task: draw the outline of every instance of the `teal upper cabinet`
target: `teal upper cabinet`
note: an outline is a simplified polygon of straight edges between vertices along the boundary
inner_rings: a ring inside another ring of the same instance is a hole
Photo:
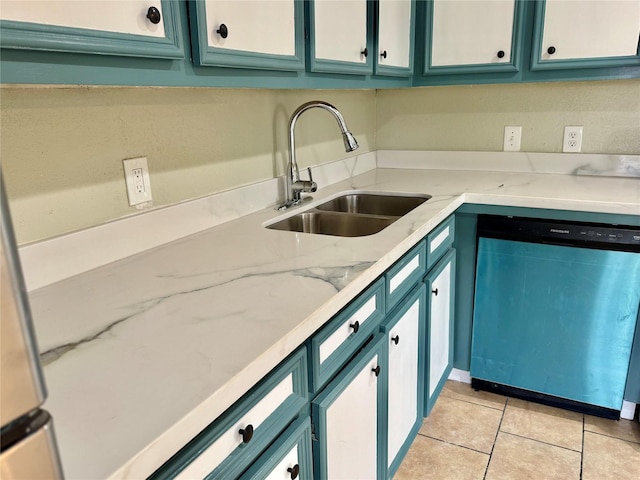
[[[459,1],[441,0],[432,0],[427,3],[426,14],[427,31],[424,64],[424,73],[428,75],[441,74],[498,72],[514,72],[518,70],[519,42],[523,14],[520,1],[512,0],[463,0]]]
[[[97,1],[83,0],[70,2],[3,0],[0,12],[0,37],[3,48],[68,52],[124,56],[176,59],[184,57],[179,17],[179,6],[176,1],[156,0]]]
[[[639,43],[640,31],[640,0],[585,0],[579,1],[557,0],[541,1],[536,5],[534,39],[532,58],[532,70],[628,66],[640,65]]]
[[[358,74],[364,75],[373,73],[371,30],[369,26],[372,13],[368,6],[368,0],[312,0],[308,2],[309,10],[309,49],[310,71],[318,72]]]
[[[204,66],[224,66],[278,70],[304,70],[304,8],[302,0],[268,0],[260,1],[197,0],[189,2],[192,35],[193,59],[196,64]]]
[[[407,76],[413,73],[413,53],[415,25],[415,0],[378,0],[377,5],[377,53],[375,59],[375,73],[379,75],[390,75]]]

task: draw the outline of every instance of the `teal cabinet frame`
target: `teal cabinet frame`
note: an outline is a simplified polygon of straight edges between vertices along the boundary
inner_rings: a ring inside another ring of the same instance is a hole
[[[385,343],[386,336],[378,334],[327,386],[320,395],[313,400],[311,406],[312,410],[312,421],[316,438],[314,444],[314,479],[319,480],[332,480],[327,477],[327,453],[326,442],[322,440],[327,438],[327,411],[354,379],[371,360],[377,354],[379,365],[387,365]],[[377,406],[378,410],[377,427],[377,457],[376,462],[377,478],[372,480],[384,480],[386,469],[384,463],[383,443],[380,438],[384,438],[384,429],[382,412],[386,410],[386,391],[381,379],[379,379],[377,389]]]
[[[0,41],[2,48],[53,51],[105,55],[141,57],[171,59],[181,59],[185,56],[183,47],[179,3],[171,0],[161,0],[162,12],[162,20],[165,31],[165,37],[155,37],[70,27],[4,20],[0,20]]]
[[[257,459],[254,463],[240,478],[240,480],[261,480],[267,477],[273,470],[285,457],[293,448],[297,448],[299,472],[299,478],[306,480],[313,480],[313,462],[311,440],[311,425],[309,416],[304,416],[295,421],[287,428],[267,451]]]
[[[227,66],[244,68],[286,71],[295,71],[304,70],[305,66],[304,57],[304,7],[303,0],[294,0],[295,32],[295,55],[279,55],[212,47],[208,45],[208,28],[214,28],[206,24],[206,9],[205,0],[190,0],[189,5],[189,16],[192,39],[193,61],[199,66]]]
[[[409,63],[408,67],[403,67],[380,64],[380,40],[379,35],[380,13],[380,2],[376,0],[374,10],[375,15],[374,30],[376,33],[374,41],[375,65],[375,74],[378,75],[405,77],[411,76],[414,71],[415,43],[416,17],[416,0],[411,0],[411,25],[409,35],[410,40],[409,59]]]
[[[425,355],[426,359],[425,375],[424,416],[427,417],[431,411],[438,397],[444,386],[453,367],[454,355],[455,305],[456,289],[456,253],[455,249],[450,249],[446,255],[428,272],[425,278],[425,283],[427,287],[427,315],[426,328],[427,332],[426,336],[427,342]],[[431,293],[433,289],[432,285],[434,281],[449,264],[451,265],[450,277],[449,320],[449,349],[448,364],[433,393],[429,395],[430,375],[429,361],[430,355],[429,346],[432,332],[431,325],[432,321],[431,314]]]
[[[315,334],[311,338],[309,342],[309,352],[310,358],[309,363],[311,372],[310,379],[310,392],[318,392],[331,379],[365,342],[371,334],[379,330],[385,311],[384,278],[380,278],[369,287]],[[320,347],[335,331],[343,326],[344,322],[373,297],[375,297],[375,308],[365,322],[359,326],[358,331],[353,333],[330,355],[322,363],[320,357]]]
[[[308,407],[309,398],[308,393],[307,359],[306,349],[302,347],[294,353],[237,402],[170,459],[151,476],[151,480],[173,478],[195,460],[214,442],[277,385],[289,375],[293,374],[293,393],[254,430],[253,438],[248,442],[240,445],[216,468],[205,478],[237,478],[274,440],[290,423]]]
[[[511,60],[507,63],[482,64],[444,66],[432,66],[432,35],[433,13],[434,7],[433,0],[426,0],[423,19],[425,27],[426,37],[424,41],[424,48],[423,69],[422,74],[427,75],[454,75],[459,74],[468,75],[488,73],[514,73],[519,71],[521,63],[522,48],[521,46],[525,15],[524,0],[515,0],[511,48]]]
[[[422,240],[407,253],[385,273],[385,277],[386,311],[388,312],[392,310],[404,296],[414,288],[415,284],[421,280],[426,272],[427,267],[426,242]],[[418,260],[418,265],[409,274],[396,289],[392,293],[392,282],[396,275],[414,261]]]
[[[596,68],[629,67],[640,66],[640,37],[638,43],[638,48],[635,55],[623,57],[610,57],[567,60],[541,60],[543,48],[542,44],[545,15],[545,6],[546,0],[538,0],[535,6],[533,40],[531,58],[531,71],[546,70],[568,70]]]
[[[308,68],[310,72],[369,75],[373,74],[373,64],[372,55],[374,52],[373,31],[374,9],[373,0],[367,0],[366,41],[366,47],[368,54],[365,62],[361,63],[316,58],[315,53],[315,7],[314,0],[307,0],[307,19],[308,37],[306,46],[307,48]]]
[[[426,244],[427,263],[426,266],[427,270],[436,264],[449,249],[453,245],[455,237],[455,216],[451,215],[437,226],[436,228],[427,235]],[[444,238],[440,237],[444,234]]]

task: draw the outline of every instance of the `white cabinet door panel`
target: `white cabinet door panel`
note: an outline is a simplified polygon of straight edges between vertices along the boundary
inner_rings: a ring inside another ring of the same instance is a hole
[[[511,50],[514,20],[515,0],[434,0],[433,7],[433,23],[431,59],[431,66],[473,65],[495,63],[510,63],[512,54]],[[497,52],[503,52],[504,56],[500,58]]]
[[[245,0],[241,1],[225,0],[206,0],[206,18],[208,45],[212,47],[268,54],[287,55],[295,55],[295,12],[293,0]],[[223,38],[217,31],[223,23],[228,29],[228,38]]]
[[[316,59],[339,61],[366,64],[366,57],[361,53],[367,46],[367,0],[314,0],[314,16],[315,54]]]
[[[60,1],[42,0],[38,1],[10,0],[3,0],[0,10],[0,19],[66,27],[79,28],[128,34],[142,35],[161,38],[165,36],[164,21],[154,24],[146,18],[149,7],[154,6],[159,10],[162,17],[162,8],[160,0],[155,1],[141,0],[64,0]]]
[[[378,366],[378,355],[375,355],[350,383],[327,410],[326,418],[327,438],[327,478],[336,480],[377,479],[377,430],[378,402],[377,397],[378,379],[372,370]]]
[[[429,396],[433,395],[439,383],[446,371],[450,361],[451,296],[451,262],[449,262],[432,283],[432,287],[430,311],[429,354]]]
[[[390,467],[415,424],[418,415],[419,359],[420,304],[424,300],[421,295],[411,306],[391,330],[387,336],[389,348],[388,365],[388,467]]]
[[[640,0],[545,0],[544,24],[541,55],[541,60],[559,60],[616,57],[636,55],[640,30]],[[551,54],[547,50],[554,46],[555,52]]]
[[[379,40],[378,63],[381,65],[409,68],[410,66],[412,19],[412,0],[379,0],[379,25],[378,30]],[[387,53],[382,57],[383,51]]]

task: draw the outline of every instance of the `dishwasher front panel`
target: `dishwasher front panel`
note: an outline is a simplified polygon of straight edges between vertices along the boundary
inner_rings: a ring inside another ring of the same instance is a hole
[[[481,237],[478,241],[478,251],[472,344],[471,377],[489,382],[572,401],[620,411],[622,404],[631,350],[640,304],[640,253],[574,247]]]

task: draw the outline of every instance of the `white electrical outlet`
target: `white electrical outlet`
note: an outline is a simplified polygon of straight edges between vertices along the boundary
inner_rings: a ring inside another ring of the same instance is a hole
[[[503,151],[520,151],[521,147],[521,142],[522,126],[505,126],[504,133],[504,142]]]
[[[146,157],[141,157],[123,160],[123,164],[128,197],[130,206],[136,206],[140,208],[152,201],[150,184],[150,180]]]
[[[564,131],[563,148],[563,152],[581,152],[581,148],[583,132],[583,126],[565,126]]]

